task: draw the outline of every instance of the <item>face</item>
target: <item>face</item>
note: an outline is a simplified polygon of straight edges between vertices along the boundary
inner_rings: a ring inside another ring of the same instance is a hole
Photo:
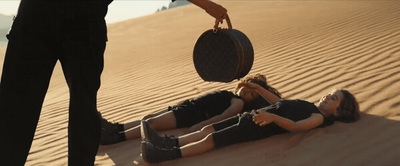
[[[321,110],[332,115],[337,115],[337,109],[339,106],[344,97],[342,92],[338,90],[334,90],[332,91],[326,95],[322,96],[323,97],[319,100],[318,107]]]
[[[259,94],[255,91],[245,87],[241,87],[237,92],[236,94],[242,98],[245,102],[249,102],[259,97]]]

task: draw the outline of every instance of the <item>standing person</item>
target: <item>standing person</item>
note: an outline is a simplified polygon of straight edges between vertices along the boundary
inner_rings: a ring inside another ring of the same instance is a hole
[[[103,56],[107,39],[107,32],[104,18],[112,0],[65,0],[61,1],[39,0],[21,0],[17,15],[8,36],[9,40],[4,62],[0,86],[0,130],[4,133],[0,138],[0,149],[7,154],[0,155],[0,160],[3,165],[24,165],[29,152],[39,118],[43,102],[55,64],[59,60],[62,66],[65,78],[69,88],[70,97],[69,110],[68,139],[68,165],[93,165],[100,140],[100,129],[101,123],[96,109],[97,92],[100,86],[100,78],[103,68]],[[207,0],[192,0],[190,1],[204,9],[220,23],[227,16],[227,11],[221,6]]]
[[[245,113],[220,122],[205,126],[202,130],[185,135],[178,138],[160,137],[156,132],[152,130],[147,121],[142,121],[142,155],[144,160],[148,162],[153,163],[201,154],[211,150],[215,148],[219,148],[238,143],[262,139],[278,134],[289,132],[294,132],[310,130],[314,128],[328,126],[333,124],[335,120],[346,122],[353,122],[358,120],[360,116],[358,103],[355,98],[351,93],[344,89],[332,91],[326,95],[324,95],[316,105],[303,100],[281,100],[275,95],[264,90],[255,84],[247,83],[247,85],[256,89],[265,99],[269,101],[272,105],[266,107],[250,113]],[[166,144],[165,139],[169,140],[172,139],[172,143]]]
[[[257,74],[255,75],[251,75],[241,80],[233,92],[229,91],[215,91],[207,93],[190,100],[186,100],[183,102],[156,113],[145,116],[143,119],[148,120],[152,128],[156,130],[167,130],[179,128],[189,128],[189,131],[196,131],[200,129],[204,126],[213,123],[229,118],[237,114],[242,112],[260,108],[270,105],[267,101],[262,98],[257,92],[242,85],[245,82],[250,82],[256,84],[272,93],[280,98],[281,94],[274,88],[267,84],[267,81],[264,75]],[[140,126],[141,120],[137,120],[124,124],[110,124],[104,119],[102,119],[103,131],[100,144],[104,145],[111,144],[126,140],[140,138]]]

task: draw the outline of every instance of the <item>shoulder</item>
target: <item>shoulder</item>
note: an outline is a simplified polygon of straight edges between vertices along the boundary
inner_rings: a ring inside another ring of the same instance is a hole
[[[322,115],[324,119],[323,118],[323,123],[318,127],[325,127],[330,126],[334,124],[334,116],[324,117],[321,113],[321,117]]]
[[[324,123],[324,116],[323,118],[322,114],[316,113],[312,113],[309,118],[306,118],[313,121],[314,121],[316,125],[312,128],[318,127],[322,124]]]
[[[321,121],[321,123],[325,120],[324,116],[322,114],[318,113],[312,113],[311,116],[312,117]]]
[[[240,103],[244,105],[246,103],[240,98],[232,98],[231,101],[231,103]]]
[[[311,120],[312,120],[314,125],[310,128],[315,128],[319,127],[324,124],[325,120],[323,116],[321,115],[323,114],[316,113],[312,113],[310,117],[311,118],[307,118]]]

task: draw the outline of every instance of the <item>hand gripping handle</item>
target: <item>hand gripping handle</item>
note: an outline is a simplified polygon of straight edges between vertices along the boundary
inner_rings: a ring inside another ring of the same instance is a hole
[[[222,19],[226,19],[226,21],[228,25],[228,29],[232,29],[232,25],[230,20],[228,14],[224,14],[226,15],[222,16]],[[217,30],[222,28],[219,27],[219,23],[223,21],[218,21],[220,20],[216,19],[214,27],[214,31],[218,31]]]

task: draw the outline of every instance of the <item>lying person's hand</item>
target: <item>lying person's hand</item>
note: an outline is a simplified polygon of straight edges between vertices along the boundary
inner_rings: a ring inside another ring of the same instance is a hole
[[[259,87],[263,88],[259,85],[251,82],[241,82],[243,83],[239,83],[238,87],[247,87],[247,88],[255,90],[261,88]]]
[[[265,111],[259,110],[257,110],[257,112],[258,114],[253,116],[253,121],[254,123],[260,125],[258,126],[262,126],[272,123],[274,118],[274,114],[269,113]]]

